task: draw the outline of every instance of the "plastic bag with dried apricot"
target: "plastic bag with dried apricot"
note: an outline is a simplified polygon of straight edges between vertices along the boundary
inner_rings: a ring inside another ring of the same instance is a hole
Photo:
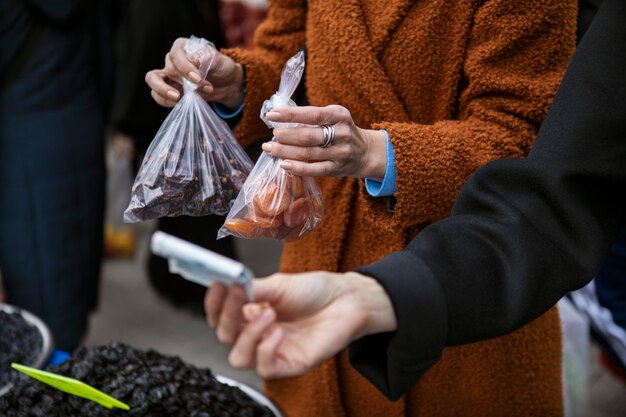
[[[218,238],[228,235],[252,239],[263,237],[281,240],[289,242],[297,239],[314,228],[321,222],[323,215],[322,196],[313,178],[294,176],[280,168],[280,159],[263,153],[254,167],[229,213],[223,226],[218,233]],[[300,81],[304,70],[305,61],[303,52],[299,52],[287,62],[281,76],[279,91],[264,103],[260,116],[270,128],[285,127],[289,123],[274,123],[267,120],[264,116],[267,112],[276,107],[296,106],[291,97]]]
[[[262,154],[243,187],[224,223],[218,234],[218,238],[228,235],[251,239],[263,237],[287,241],[294,241],[317,226],[323,218],[323,206],[321,194],[316,184],[312,178],[295,176],[284,171],[279,165],[280,160],[267,154]]]

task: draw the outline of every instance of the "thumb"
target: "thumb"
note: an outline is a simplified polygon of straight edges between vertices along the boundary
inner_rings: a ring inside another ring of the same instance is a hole
[[[275,304],[281,299],[286,287],[287,279],[286,281],[287,275],[278,273],[267,277],[254,279],[252,284],[253,286],[254,298],[255,302],[259,303],[266,302],[271,304]]]

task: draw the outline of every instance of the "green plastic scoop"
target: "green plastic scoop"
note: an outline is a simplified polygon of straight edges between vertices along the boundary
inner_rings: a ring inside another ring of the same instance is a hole
[[[106,394],[78,380],[18,364],[12,363],[12,368],[49,385],[63,392],[90,400],[110,409],[114,407],[126,410],[130,410],[129,406]]]

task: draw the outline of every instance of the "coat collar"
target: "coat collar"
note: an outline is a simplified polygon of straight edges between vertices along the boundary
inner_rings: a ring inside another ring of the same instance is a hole
[[[399,99],[381,61],[382,52],[398,26],[403,20],[416,0],[393,0],[384,8],[385,14],[375,22],[367,22],[363,7],[362,0],[328,1],[310,2],[311,7],[319,8],[315,14],[321,18],[317,23],[318,27],[313,29],[324,44],[333,45],[336,50],[333,56],[334,61],[332,70],[341,72],[346,82],[351,84],[351,90],[360,96],[360,100],[371,103],[371,115],[374,120],[405,121],[410,120]],[[376,24],[376,30],[367,29],[370,24]]]

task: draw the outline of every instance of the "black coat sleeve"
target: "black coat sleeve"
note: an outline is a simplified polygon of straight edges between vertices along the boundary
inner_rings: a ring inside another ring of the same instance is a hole
[[[626,207],[622,194],[626,191],[626,24],[626,1],[605,0],[574,56],[532,150],[528,158],[495,161],[478,170],[461,190],[451,216],[424,229],[406,248],[358,271],[376,278],[390,295],[399,325],[396,332],[365,337],[353,343],[349,350],[351,364],[392,400],[406,392],[439,357],[444,347],[492,338],[512,331],[544,313],[565,294],[586,284],[600,268],[612,243],[625,223]]]

